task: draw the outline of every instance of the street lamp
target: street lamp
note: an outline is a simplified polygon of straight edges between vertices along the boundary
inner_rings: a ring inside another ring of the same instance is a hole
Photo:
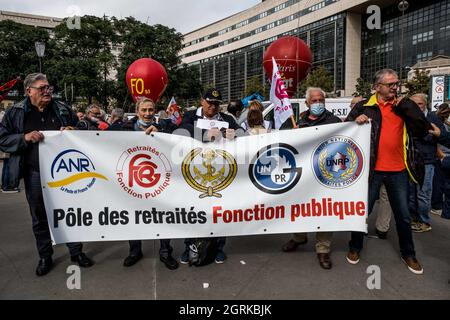
[[[35,47],[37,55],[39,59],[39,72],[42,73],[42,66],[41,59],[43,58],[45,51],[45,43],[41,42],[35,42]]]
[[[402,91],[403,71],[403,60],[404,32],[404,12],[408,9],[409,5],[408,1],[403,0],[401,1],[400,1],[398,5],[398,9],[402,12],[401,21],[401,31],[400,52],[400,85],[399,89],[401,95]]]

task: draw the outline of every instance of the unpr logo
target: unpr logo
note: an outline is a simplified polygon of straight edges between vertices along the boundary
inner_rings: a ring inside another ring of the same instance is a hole
[[[47,183],[50,188],[59,188],[63,191],[70,194],[77,194],[85,192],[91,188],[98,179],[109,180],[101,174],[97,173],[94,165],[90,158],[85,154],[75,149],[71,149],[62,152],[56,157],[51,166],[51,176],[53,181]]]
[[[284,193],[292,189],[298,182],[302,173],[302,168],[297,167],[296,156],[299,152],[293,147],[286,144],[274,144],[261,149],[253,159],[249,167],[249,176],[253,184],[261,191],[271,194],[279,194]]]
[[[170,185],[172,172],[172,167],[166,156],[154,147],[148,146],[138,146],[130,148],[123,152],[117,164],[116,171],[116,179],[122,190],[131,196],[138,199],[147,199],[157,197]]]

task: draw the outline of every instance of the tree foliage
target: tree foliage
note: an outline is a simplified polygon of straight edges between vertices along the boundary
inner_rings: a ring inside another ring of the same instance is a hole
[[[27,74],[39,71],[39,60],[36,53],[35,46],[36,41],[48,42],[49,34],[45,30],[17,23],[9,20],[0,21],[0,85],[19,76],[24,79]],[[18,89],[22,95],[23,89],[21,85],[16,85],[15,89]],[[44,57],[43,64],[43,71],[47,64]]]
[[[300,97],[304,97],[308,87],[319,87],[326,92],[332,92],[334,88],[334,81],[333,77],[324,66],[319,66],[311,71],[303,82],[301,83],[298,95]]]
[[[365,98],[370,96],[372,91],[372,84],[369,82],[368,82],[361,78],[359,78],[358,77],[356,86],[356,90],[352,95],[355,97],[360,96]]]
[[[407,88],[409,96],[410,95],[421,93],[428,94],[430,89],[430,80],[429,71],[422,70],[416,69],[414,73],[414,77],[409,81],[408,80],[405,84],[406,89]]]

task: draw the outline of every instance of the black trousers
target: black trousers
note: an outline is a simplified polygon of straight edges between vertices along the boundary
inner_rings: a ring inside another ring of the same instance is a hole
[[[32,226],[40,259],[45,259],[51,257],[53,253],[52,245],[49,227],[46,213],[43,198],[42,189],[40,181],[40,173],[35,171],[27,171],[24,177],[26,197],[29,205],[32,219]],[[71,256],[76,256],[82,252],[82,243],[66,243]]]
[[[160,241],[160,248],[159,252],[160,256],[166,257],[172,254],[173,249],[170,245],[170,239],[163,239],[161,240]],[[140,240],[130,240],[129,243],[130,247],[130,251],[129,254],[132,255],[137,255],[142,252],[142,241]]]

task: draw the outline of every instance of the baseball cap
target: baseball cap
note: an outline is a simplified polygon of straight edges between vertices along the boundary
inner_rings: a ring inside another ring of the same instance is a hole
[[[222,96],[219,90],[215,89],[216,88],[211,88],[207,90],[203,97],[206,101],[211,102],[222,102]]]

